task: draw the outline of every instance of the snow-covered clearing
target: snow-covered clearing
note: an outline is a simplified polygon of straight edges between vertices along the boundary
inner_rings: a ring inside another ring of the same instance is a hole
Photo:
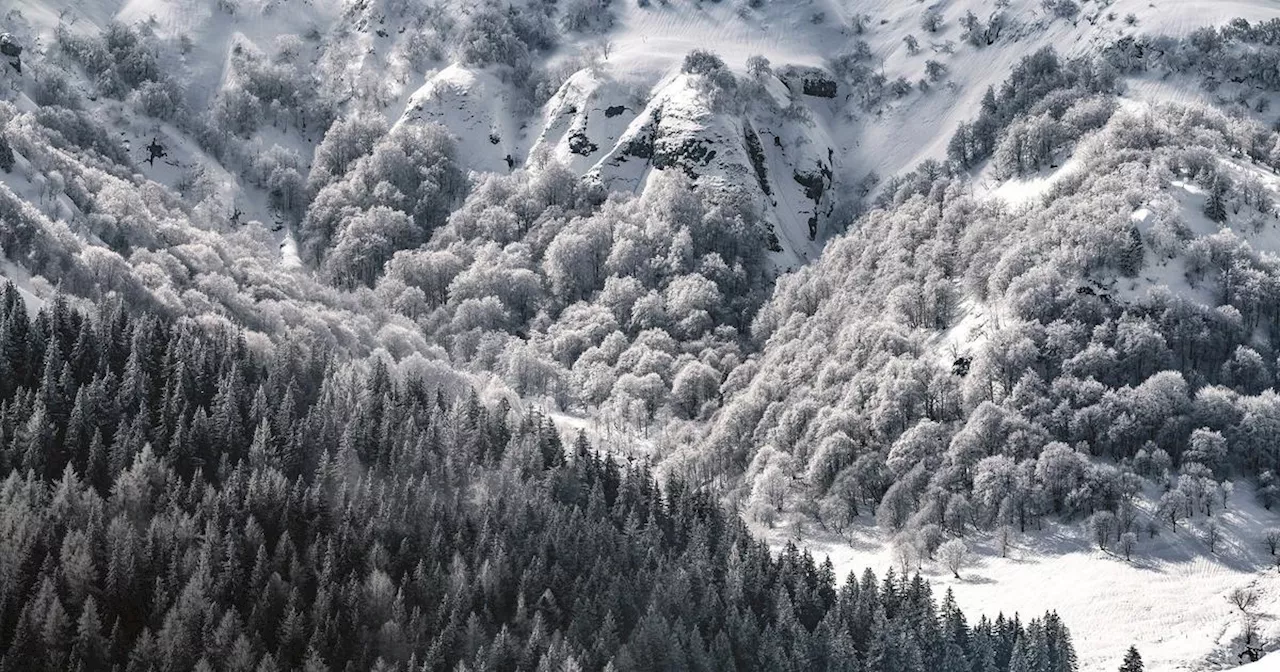
[[[29,314],[33,314],[45,305],[45,300],[36,295],[32,290],[30,278],[26,271],[7,259],[0,257],[0,285],[12,281],[24,300]]]
[[[949,329],[937,335],[930,344],[936,360],[940,366],[949,367],[960,357],[970,357],[983,346],[994,330],[998,328],[1000,319],[999,311],[971,297],[966,297],[960,303],[958,310],[960,316]]]
[[[1083,162],[1074,154],[1059,166],[1054,166],[1033,175],[1010,179],[1000,182],[990,175],[990,168],[975,180],[975,191],[977,195],[999,199],[1014,207],[1029,203],[1045,195],[1055,183],[1079,170]]]
[[[1001,558],[994,538],[969,536],[973,559],[958,581],[945,569],[925,559],[921,571],[933,584],[938,598],[949,587],[970,618],[1018,612],[1024,620],[1054,609],[1071,629],[1083,672],[1116,670],[1128,646],[1136,644],[1150,672],[1223,669],[1239,662],[1231,645],[1243,622],[1242,614],[1227,598],[1234,588],[1247,588],[1258,592],[1258,627],[1266,648],[1280,647],[1280,577],[1262,540],[1266,530],[1280,525],[1276,514],[1259,506],[1250,486],[1237,482],[1228,509],[1217,517],[1224,539],[1214,555],[1199,537],[1205,518],[1199,517],[1189,530],[1184,521],[1176,531],[1164,524],[1154,539],[1142,533],[1131,562],[1113,552],[1097,550],[1081,522],[1045,524],[1044,529],[1016,535],[1007,557]],[[840,578],[870,566],[881,577],[889,568],[898,568],[888,536],[868,521],[846,538],[820,530],[812,522],[798,528],[793,524],[758,531],[776,547],[793,540],[819,558],[830,557]],[[1249,668],[1251,672],[1280,668],[1279,653],[1268,667]],[[1150,512],[1152,504],[1149,497],[1143,506]]]
[[[1257,251],[1274,254],[1280,253],[1280,218],[1274,214],[1262,215],[1246,208],[1239,213],[1228,211],[1228,220],[1220,224],[1209,219],[1203,212],[1207,196],[1203,187],[1188,180],[1176,179],[1171,182],[1167,193],[1170,197],[1158,205],[1139,207],[1130,217],[1145,236],[1160,220],[1177,220],[1195,239],[1224,233],[1236,237]],[[1143,299],[1152,289],[1165,288],[1180,296],[1191,298],[1205,305],[1216,305],[1219,298],[1210,282],[1191,282],[1187,259],[1182,255],[1171,258],[1159,257],[1149,252],[1146,264],[1135,279],[1118,279],[1115,289],[1118,298],[1128,301]],[[1280,193],[1280,177],[1238,160],[1222,161],[1226,173],[1234,179],[1255,178],[1274,196]]]
[[[656,425],[647,433],[631,427],[618,426],[606,420],[602,420],[599,414],[588,416],[583,414],[550,410],[542,410],[543,414],[555,424],[566,446],[573,444],[580,432],[586,436],[592,446],[608,448],[610,454],[630,462],[652,460],[655,455],[655,446],[660,441],[663,430],[660,426]]]

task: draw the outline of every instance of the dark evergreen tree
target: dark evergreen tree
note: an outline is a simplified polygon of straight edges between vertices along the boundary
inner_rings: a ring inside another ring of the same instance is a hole
[[[1139,653],[1135,646],[1130,646],[1126,653],[1122,664],[1118,672],[1143,672],[1144,668],[1143,662]]]
[[[1220,175],[1215,175],[1207,191],[1207,195],[1203,210],[1206,217],[1212,221],[1218,223],[1226,222],[1227,217],[1227,207],[1226,200],[1228,185],[1225,179]]]

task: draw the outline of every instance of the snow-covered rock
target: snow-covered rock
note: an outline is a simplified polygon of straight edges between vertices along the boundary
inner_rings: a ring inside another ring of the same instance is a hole
[[[468,169],[483,172],[510,172],[522,158],[516,117],[511,108],[511,88],[492,73],[455,64],[443,69],[410,96],[408,104],[398,123],[440,123],[454,136],[458,144],[458,155]]]
[[[571,76],[543,108],[540,117],[541,129],[531,151],[531,158],[545,153],[545,159],[558,161],[579,174],[586,174],[617,145],[622,135],[643,110],[645,92],[592,69],[584,69]]]

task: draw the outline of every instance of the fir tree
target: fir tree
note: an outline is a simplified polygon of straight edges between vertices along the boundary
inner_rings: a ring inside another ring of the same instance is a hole
[[[1139,653],[1135,646],[1130,646],[1126,653],[1122,664],[1118,672],[1143,672],[1144,668],[1143,662]]]

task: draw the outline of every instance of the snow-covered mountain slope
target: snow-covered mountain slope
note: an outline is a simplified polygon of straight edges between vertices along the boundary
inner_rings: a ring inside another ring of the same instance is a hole
[[[508,87],[491,73],[457,65],[452,65],[437,73],[409,97],[408,105],[397,124],[434,123],[443,125],[457,140],[459,154],[470,169],[485,172],[509,172],[515,165],[516,157],[522,157],[523,133],[518,132]]]
[[[763,523],[799,512],[809,523],[852,536],[854,542],[815,546],[855,567],[871,562],[894,563],[890,545],[919,549],[913,526],[943,525],[977,509],[976,521],[994,521],[1011,511],[1000,497],[978,493],[998,461],[1029,485],[1054,481],[1051,452],[1073,456],[1083,473],[1142,472],[1146,453],[1176,451],[1189,472],[1200,466],[1186,436],[1221,436],[1226,461],[1244,460],[1261,445],[1246,437],[1269,432],[1258,413],[1223,422],[1207,410],[1220,393],[1268,413],[1275,411],[1273,322],[1260,311],[1277,276],[1277,157],[1275,132],[1239,114],[1208,107],[1125,101],[1100,130],[1083,137],[1053,170],[985,184],[939,176],[929,187],[907,192],[864,217],[858,229],[828,245],[819,262],[783,280],[755,323],[762,350],[726,382],[727,398],[704,441],[675,449],[665,466],[673,473],[698,473],[697,461],[737,460],[744,465],[743,508]],[[1197,539],[1156,514],[1173,500],[1155,503],[1182,482],[1158,476],[1133,491],[1148,490],[1138,518],[1156,523],[1158,537],[1140,537],[1133,565],[1090,550],[1083,523],[1093,512],[1051,507],[1053,521],[1020,537],[1031,551],[1015,561],[997,557],[984,522],[974,522],[980,569],[953,587],[967,608],[985,612],[1024,610],[1030,601],[1050,600],[1074,626],[1086,670],[1114,670],[1128,645],[1136,644],[1155,670],[1223,669],[1241,621],[1224,597],[1236,587],[1253,587],[1263,594],[1266,628],[1271,628],[1280,592],[1263,539],[1280,519],[1256,502],[1247,481],[1238,482],[1227,511],[1195,520]],[[1221,526],[1234,538],[1221,553],[1196,545]],[[1166,382],[1174,404],[1153,412],[1151,393]],[[1256,467],[1241,467],[1242,477],[1266,479]],[[1087,500],[1100,492],[1089,485],[1077,492]],[[1262,640],[1275,649],[1270,630]]]
[[[6,28],[35,50],[48,49],[60,24],[74,33],[92,33],[114,21],[144,25],[160,39],[162,60],[173,76],[188,83],[189,105],[197,111],[214,103],[221,91],[237,85],[239,53],[257,53],[268,59],[286,58],[319,79],[317,91],[334,97],[340,108],[376,107],[397,123],[442,122],[458,139],[466,168],[499,173],[553,159],[616,189],[643,190],[648,171],[675,167],[737,191],[754,203],[774,230],[776,266],[787,269],[815,258],[824,240],[847,227],[871,176],[890,177],[926,158],[943,158],[952,130],[973,115],[986,88],[1002,81],[1017,61],[1041,46],[1053,46],[1066,56],[1100,49],[1126,34],[1182,35],[1197,27],[1236,18],[1269,19],[1274,9],[1267,0],[1088,2],[1068,13],[1040,0],[962,1],[929,5],[878,0],[854,3],[837,0],[745,5],[677,0],[655,3],[615,2],[612,27],[596,34],[566,33],[558,46],[533,56],[537,66],[565,73],[544,104],[530,93],[530,74],[450,62],[451,44],[440,43],[441,31],[476,10],[465,2],[418,9],[390,2],[322,0],[227,0],[215,3],[192,0],[116,0],[112,1],[18,0]],[[750,56],[766,57],[775,75],[761,75],[758,89],[724,103],[680,70],[684,57],[695,48],[718,53],[730,70],[744,76]],[[262,147],[282,144],[307,164],[318,137],[302,124],[253,134]],[[901,79],[904,90],[867,98],[866,81],[893,82]],[[269,222],[280,215],[258,209],[253,196],[231,205]],[[964,17],[972,14],[983,37],[972,39]],[[931,31],[923,26],[926,13],[937,14]]]
[[[813,258],[822,241],[849,223],[837,201],[851,196],[868,175],[891,176],[927,158],[943,158],[952,130],[972,116],[987,88],[1000,83],[1018,60],[1041,46],[1053,46],[1067,56],[1099,49],[1128,34],[1180,35],[1198,26],[1236,18],[1270,18],[1267,2],[1204,3],[1196,2],[1086,4],[1075,18],[1059,17],[1038,0],[1006,3],[959,2],[939,6],[940,27],[929,33],[920,26],[926,6],[891,2],[848,4],[840,2],[770,3],[755,9],[708,3],[622,4],[615,29],[601,38],[584,39],[575,46],[593,52],[595,63],[570,77],[540,112],[504,125],[517,130],[514,138],[498,132],[499,142],[470,154],[471,167],[484,170],[529,162],[519,151],[548,148],[551,157],[614,188],[643,189],[646,172],[678,166],[696,177],[720,181],[749,195],[775,227],[778,265],[788,268]],[[748,109],[719,110],[694,77],[678,74],[683,57],[696,48],[717,53],[731,70],[745,74],[748,58],[758,55],[769,59],[776,74],[793,67],[791,76],[767,77]],[[871,71],[888,83],[900,78],[916,87],[909,93],[867,103],[854,82],[844,81],[830,71],[835,58],[863,49]],[[444,105],[463,112],[445,121],[460,137],[480,126],[503,127],[486,113],[496,105],[485,101]],[[998,11],[1003,26],[982,45],[967,42],[961,23],[967,12],[986,22]],[[502,96],[488,82],[473,89],[450,89],[449,98]],[[928,60],[943,66],[927,92],[920,90]],[[574,46],[565,46],[551,60],[565,61]],[[907,47],[908,35],[919,47]]]

